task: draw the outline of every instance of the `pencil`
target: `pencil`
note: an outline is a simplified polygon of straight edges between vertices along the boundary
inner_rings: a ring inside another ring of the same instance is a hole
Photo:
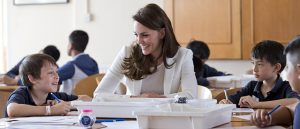
[[[52,93],[50,93],[53,98],[59,103],[62,102]]]
[[[278,105],[274,107],[271,111],[266,114],[269,115],[270,115],[278,109],[281,105]]]

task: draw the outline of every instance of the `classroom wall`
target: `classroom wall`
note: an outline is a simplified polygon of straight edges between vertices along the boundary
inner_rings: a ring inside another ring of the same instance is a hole
[[[17,6],[13,5],[13,0],[4,0],[4,14],[7,19],[4,23],[6,27],[4,40],[8,50],[7,57],[7,69],[9,69],[25,56],[37,52],[45,46],[49,44],[57,45],[61,52],[61,57],[58,62],[60,66],[72,58],[67,56],[67,50],[68,36],[73,29],[82,29],[88,32],[90,39],[86,52],[90,54],[97,61],[101,71],[105,71],[112,62],[114,58],[123,45],[129,44],[134,40],[132,15],[135,14],[138,9],[149,3],[155,3],[163,7],[163,0],[82,0],[69,0],[69,3],[63,4],[30,5]],[[92,20],[88,21],[88,13],[92,15]]]

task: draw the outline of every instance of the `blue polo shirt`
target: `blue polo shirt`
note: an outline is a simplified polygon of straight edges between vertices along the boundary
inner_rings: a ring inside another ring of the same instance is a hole
[[[29,105],[36,106],[35,102],[33,100],[29,91],[28,87],[24,86],[21,86],[13,92],[9,97],[6,106],[11,103],[25,104]],[[67,101],[77,100],[78,98],[78,96],[74,95],[69,95],[65,93],[59,92],[55,92],[54,95],[58,98],[62,100]],[[54,98],[49,93],[46,99],[44,104],[48,103],[47,102],[47,100],[54,100]],[[5,110],[5,117],[8,117],[7,111],[7,107]]]
[[[300,119],[300,103],[298,103],[295,109],[294,118],[293,125],[293,129],[300,129],[300,121],[299,123]]]
[[[286,98],[300,98],[297,93],[292,90],[288,81],[283,81],[281,77],[278,74],[278,78],[276,80],[275,86],[273,87],[271,91],[268,92],[266,97],[263,96],[261,89],[261,87],[263,83],[262,81],[251,81],[244,87],[239,91],[236,94],[229,96],[229,100],[233,103],[237,105],[239,107],[238,103],[239,103],[240,98],[244,96],[249,96],[247,95],[254,97],[260,101],[268,101],[281,99]]]

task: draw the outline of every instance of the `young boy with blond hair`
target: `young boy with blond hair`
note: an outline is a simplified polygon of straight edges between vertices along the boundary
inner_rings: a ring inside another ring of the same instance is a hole
[[[89,101],[92,99],[85,95],[81,95],[77,96],[73,95],[69,95],[65,93],[55,92],[57,91],[59,78],[57,71],[58,68],[54,58],[44,54],[34,54],[26,57],[22,62],[20,69],[20,77],[22,82],[25,86],[19,88],[11,94],[8,100],[5,115],[7,117],[15,117],[32,116],[55,115],[65,115],[69,112],[71,108],[70,101],[79,99],[80,100]],[[52,93],[60,100],[58,100],[49,94]]]
[[[286,64],[286,59],[284,53],[284,46],[278,42],[269,40],[265,40],[257,44],[251,51],[253,67],[253,73],[258,81],[252,81],[248,83],[248,84],[235,94],[228,97],[230,99],[226,100],[225,99],[220,101],[221,104],[237,104],[238,107],[263,108],[271,108],[279,104],[284,105],[288,105],[297,102],[299,97],[298,94],[291,89],[289,82],[285,81],[284,82],[280,76],[280,73],[284,68]]]
[[[264,109],[259,109],[255,111],[252,115],[251,119],[252,123],[259,127],[266,127],[266,126],[279,124],[286,125],[291,125],[293,122],[293,129],[300,129],[300,122],[299,124],[300,118],[300,104],[298,103],[294,103],[294,104],[287,106],[288,107],[283,106],[276,111],[271,115],[266,115],[268,114],[268,110]],[[299,93],[300,93],[300,36],[297,36],[297,37],[290,41],[290,42],[287,47],[286,46],[285,52],[287,56],[287,68],[286,66],[287,74],[287,79],[290,83],[293,90]]]

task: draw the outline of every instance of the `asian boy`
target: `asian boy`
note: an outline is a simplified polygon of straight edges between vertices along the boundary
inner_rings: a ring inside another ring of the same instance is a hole
[[[221,104],[237,104],[238,107],[263,108],[272,108],[279,104],[284,105],[288,105],[297,102],[299,97],[297,93],[293,91],[288,81],[283,81],[280,76],[280,72],[285,68],[286,62],[284,52],[284,46],[278,42],[269,40],[265,40],[257,44],[251,51],[253,67],[253,73],[258,81],[251,81],[244,87],[234,95],[229,96],[229,100],[224,100],[226,99],[220,101]]]
[[[300,105],[299,103],[295,103],[286,107],[284,105],[271,115],[269,116],[267,115],[268,111],[269,110],[262,109],[256,110],[252,115],[251,120],[256,126],[261,127],[265,127],[271,125],[275,125],[279,124],[284,125],[291,125],[293,122],[293,129],[300,129],[300,122],[299,124],[300,118]],[[298,36],[292,40],[288,45],[285,50],[285,52],[287,56],[287,68],[286,66],[287,74],[287,78],[291,85],[292,89],[299,93],[300,93],[300,36]]]

